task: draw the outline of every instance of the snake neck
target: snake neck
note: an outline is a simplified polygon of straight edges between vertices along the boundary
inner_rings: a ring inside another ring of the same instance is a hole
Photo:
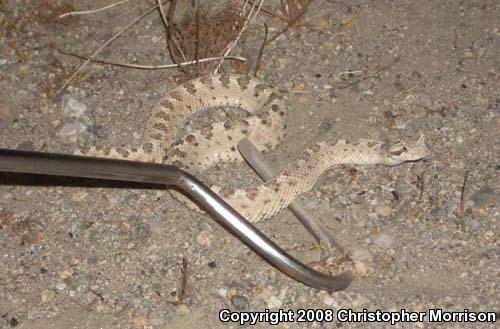
[[[343,164],[360,165],[387,164],[385,146],[382,142],[362,141],[352,144],[341,141],[334,143],[322,142],[309,148],[294,162],[290,164],[278,175],[257,187],[235,190],[228,194],[221,196],[252,222],[257,222],[271,217],[290,204],[299,195],[312,189],[324,172],[337,166]]]

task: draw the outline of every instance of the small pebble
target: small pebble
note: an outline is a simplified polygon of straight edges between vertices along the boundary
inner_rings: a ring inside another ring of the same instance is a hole
[[[351,209],[352,215],[355,219],[360,220],[366,219],[368,216],[368,210],[366,206],[367,205],[359,204],[353,204],[352,206],[351,204]]]
[[[65,117],[69,117],[78,118],[84,114],[87,110],[87,106],[86,105],[70,95],[64,95],[62,98],[62,111]]]
[[[103,313],[105,309],[105,304],[104,306],[103,302],[98,299],[97,301],[96,299],[95,307],[95,311],[98,313]]]
[[[368,249],[364,247],[360,246],[354,246],[349,248],[349,252],[350,256],[353,260],[358,260],[369,261],[373,258],[372,257]]]
[[[473,218],[469,220],[468,219],[467,224],[468,226],[474,229],[478,229],[481,225],[480,221],[474,218]]]
[[[227,288],[223,287],[218,289],[217,290],[217,295],[223,298],[226,298],[228,290]]]
[[[71,199],[74,201],[78,201],[79,202],[85,200],[88,196],[89,193],[85,191],[76,191],[75,193],[71,195]]]
[[[489,230],[484,233],[484,237],[488,240],[494,237],[495,235],[495,233],[493,231]]]
[[[317,21],[318,26],[323,32],[327,32],[329,29],[329,19],[328,17],[324,17]]]
[[[203,230],[197,234],[196,239],[197,243],[203,246],[209,247],[211,246],[212,238],[212,233],[207,230]]]
[[[473,208],[475,204],[476,203],[472,200],[467,200],[464,204],[464,208],[466,209]]]
[[[67,123],[62,127],[58,134],[61,137],[67,140],[72,143],[75,143],[78,139],[78,135],[86,130],[85,126],[79,123]]]
[[[57,287],[55,288],[61,291],[66,289],[66,284],[63,282],[59,282],[61,283],[57,283],[55,287]]]
[[[226,296],[225,297],[229,299],[230,299],[237,294],[237,292],[236,288],[232,287],[231,287],[229,288],[228,288],[226,292]]]
[[[392,235],[382,232],[378,233],[377,233],[372,236],[372,239],[376,246],[382,249],[388,249],[392,246],[394,242],[394,238]]]
[[[149,327],[149,323],[148,319],[138,316],[140,317],[134,317],[132,320],[133,323],[135,328],[140,329],[144,328]]]
[[[329,306],[333,306],[335,301],[333,297],[329,294],[325,292],[324,291],[321,295],[322,297],[322,301],[324,305]]]
[[[42,303],[46,303],[51,301],[56,297],[56,293],[52,290],[49,289],[45,290],[44,290],[41,295],[41,301]]]
[[[310,197],[308,197],[304,198],[304,202],[308,208],[314,209],[318,207],[319,201],[316,197],[312,196]]]
[[[483,208],[489,206],[489,205],[498,204],[500,200],[497,194],[492,188],[488,186],[484,186],[477,192],[472,196],[472,199],[475,203],[475,207],[479,208]]]
[[[189,307],[185,304],[178,304],[176,308],[176,313],[184,315],[190,313],[190,311]]]
[[[116,206],[122,199],[120,195],[116,194],[110,194],[112,193],[105,195],[105,199],[107,200],[111,207],[112,206]]]
[[[318,262],[321,258],[321,249],[319,248],[315,248],[311,249],[301,250],[297,251],[296,256],[297,258],[302,260],[305,263]]]
[[[165,327],[164,324],[168,322],[168,320],[166,316],[162,316],[164,317],[155,317],[150,319],[150,322],[153,327],[158,327],[162,326]]]
[[[368,272],[368,266],[365,262],[361,261],[354,261],[354,266],[356,273],[360,275],[361,276],[366,276]]]
[[[72,268],[67,268],[59,272],[59,277],[63,279],[70,277],[73,275],[74,271]]]
[[[244,296],[239,295],[235,295],[231,297],[231,305],[238,311],[244,310],[249,308],[249,304],[248,299]]]
[[[324,121],[326,122],[322,122],[319,126],[319,134],[322,135],[324,134],[332,128],[332,122]]]
[[[271,309],[277,309],[281,307],[282,305],[282,301],[277,297],[273,295],[273,296],[270,297],[267,302],[267,306]]]
[[[6,124],[11,124],[14,120],[14,116],[9,105],[6,103],[1,103],[0,101],[0,122],[2,122]]]
[[[387,205],[380,205],[375,208],[375,211],[379,216],[386,217],[390,216],[392,212],[392,207],[391,207]]]
[[[358,295],[352,302],[352,309],[359,309],[366,308],[366,306],[369,302],[369,300],[365,297],[361,295]]]

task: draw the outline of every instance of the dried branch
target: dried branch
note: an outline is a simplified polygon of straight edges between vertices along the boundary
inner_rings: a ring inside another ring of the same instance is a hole
[[[93,62],[125,67],[130,68],[139,69],[152,70],[170,68],[176,68],[180,66],[187,66],[195,64],[208,62],[213,61],[219,60],[223,57],[217,57],[205,58],[197,60],[190,61],[177,64],[150,65],[141,65],[128,63],[118,62],[108,60],[99,58],[90,58],[79,54],[63,51],[65,50],[58,49],[58,51],[66,55],[73,56],[82,59],[89,60]],[[225,60],[226,59],[236,60],[245,62],[246,58],[238,56],[226,56]]]
[[[158,4],[148,10],[118,32],[102,45],[74,72],[65,82],[58,90],[55,94],[60,94],[75,78],[82,70],[84,68],[92,61],[97,54],[110,44],[128,29],[134,25],[153,11],[158,8]],[[171,0],[166,0],[165,3]]]
[[[124,0],[116,3],[115,3],[96,9],[84,11],[77,11],[69,12],[59,15],[58,18],[61,19],[67,17],[75,16],[79,15],[92,14],[109,9],[115,6],[123,4],[131,0]]]
[[[192,9],[183,15],[179,22],[170,21],[171,27],[171,39],[177,41],[185,56],[190,61],[195,61],[205,57],[221,57],[228,42],[235,39],[243,22],[237,11],[233,8],[228,6],[216,13],[212,13],[202,7],[196,7],[194,12]],[[210,73],[216,68],[220,61],[196,66],[184,71],[188,78]],[[172,52],[173,61],[177,63],[182,61],[181,52],[174,48]],[[174,17],[171,12],[169,17]]]
[[[259,54],[257,59],[255,67],[254,76],[255,77],[257,76],[257,72],[261,62],[263,54],[264,49],[267,43],[268,31],[268,27],[266,23],[264,23],[265,33],[264,39],[259,50]]]
[[[249,25],[258,14],[264,2],[264,0],[260,0],[259,4],[256,8],[255,2],[253,3],[249,12],[237,36],[233,41],[229,43],[225,50],[223,54],[223,56],[227,56],[232,50],[240,39],[243,33]],[[218,72],[223,62],[223,60],[221,60],[214,72],[214,74]],[[244,4],[242,7],[242,11],[243,11],[245,6],[246,6],[247,1],[246,0]],[[256,9],[255,11],[255,14],[254,11],[255,7]],[[237,24],[237,22],[234,23]]]
[[[462,184],[460,200],[459,206],[457,210],[455,212],[455,216],[456,214],[457,218],[462,219],[464,215],[465,209],[464,211],[465,201],[465,190],[467,182],[469,171],[466,171],[464,177],[463,184]]]
[[[288,2],[295,3],[297,2],[295,0],[295,2],[288,0],[289,1],[284,1],[282,0],[282,5],[285,15],[287,15],[287,22],[288,22],[286,27],[269,40],[269,42],[272,42],[287,31],[291,27],[296,23],[304,16],[307,11],[309,4],[313,1],[311,0],[306,0],[306,3],[302,10],[298,11],[290,8],[296,8],[296,6],[288,6]]]
[[[170,37],[170,26],[169,22],[166,17],[165,14],[161,0],[157,0],[157,5],[159,9],[161,17],[166,29],[168,41],[169,49],[172,58],[173,60],[172,51],[170,47],[170,42],[172,42],[181,55],[183,62],[187,62],[187,59],[181,48],[177,42],[178,41]],[[178,0],[173,0],[170,9],[172,13],[175,9],[175,5],[177,1]],[[177,63],[179,68],[182,64]]]

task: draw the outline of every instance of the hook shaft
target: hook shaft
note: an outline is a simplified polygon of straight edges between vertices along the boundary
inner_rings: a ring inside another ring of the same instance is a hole
[[[331,291],[335,291],[345,289],[353,279],[352,273],[347,271],[335,276],[331,276],[317,271],[308,267],[287,253],[273,242],[200,181],[186,172],[181,170],[174,166],[150,163],[49,153],[0,149],[0,171],[8,172],[77,177],[146,183],[175,186],[187,194],[215,219],[222,226],[269,263],[294,279],[314,288]]]

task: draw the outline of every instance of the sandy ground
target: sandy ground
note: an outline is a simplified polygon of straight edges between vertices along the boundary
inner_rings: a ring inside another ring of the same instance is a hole
[[[285,142],[266,158],[280,169],[310,143],[326,138],[412,140],[423,134],[433,152],[426,160],[393,168],[345,166],[325,174],[313,191],[303,195],[303,200],[342,243],[356,264],[356,279],[348,289],[331,294],[306,287],[272,268],[208,217],[184,208],[165,191],[102,185],[76,181],[0,174],[0,328],[227,328],[239,326],[218,321],[219,310],[248,311],[313,309],[398,310],[496,311],[500,311],[499,207],[500,84],[499,80],[500,8],[499,1],[318,1],[313,2],[303,22],[266,46],[258,76],[282,91],[287,98],[290,119]],[[56,22],[52,9],[62,10],[62,1],[5,1],[0,2],[0,147],[70,153],[80,145],[138,145],[150,110],[159,97],[175,86],[180,73],[174,70],[147,71],[92,64],[59,96],[56,90],[82,61],[59,53],[56,48],[87,55],[155,2],[137,1],[93,15]],[[170,64],[160,17],[154,12],[104,50],[102,55],[117,61],[145,64]],[[313,240],[289,211],[257,226],[287,251],[308,263],[319,256]],[[255,59],[264,33],[263,22],[268,22],[272,36],[285,25],[263,13],[233,53]],[[209,174],[220,177],[227,184],[259,181],[242,165]],[[277,328],[359,328],[367,323],[342,323],[334,322],[280,323]],[[182,304],[178,305],[184,258],[187,262],[187,285]],[[77,1],[78,9],[97,8],[102,1]],[[488,327],[488,324],[447,324],[440,327]],[[395,327],[424,327],[428,324],[399,324]],[[226,65],[226,72],[242,71],[235,65]],[[267,7],[277,12],[277,1],[268,1]],[[388,323],[371,323],[369,327],[386,328]]]

